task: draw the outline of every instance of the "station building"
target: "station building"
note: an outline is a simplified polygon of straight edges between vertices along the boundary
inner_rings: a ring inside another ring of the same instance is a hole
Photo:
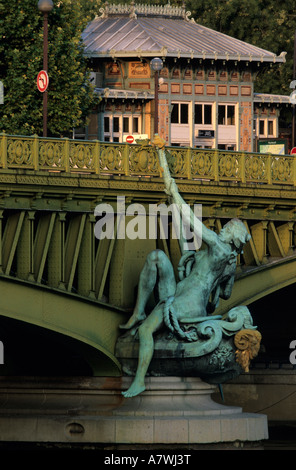
[[[278,118],[281,106],[288,105],[288,97],[273,95],[254,94],[254,84],[257,74],[265,68],[285,63],[285,52],[278,55],[197,24],[184,7],[141,5],[110,5],[106,3],[100,14],[87,27],[83,33],[85,52],[93,71],[91,78],[95,86],[95,92],[102,98],[98,108],[92,112],[87,129],[75,129],[75,138],[96,139],[109,142],[125,142],[127,136],[132,135],[136,141],[147,138],[151,140],[154,130],[155,104],[158,110],[158,132],[168,145],[243,151],[256,151],[259,138],[279,138]],[[156,57],[161,58],[163,66],[158,74],[159,80],[155,81],[150,61]],[[155,86],[159,88],[155,101]]]

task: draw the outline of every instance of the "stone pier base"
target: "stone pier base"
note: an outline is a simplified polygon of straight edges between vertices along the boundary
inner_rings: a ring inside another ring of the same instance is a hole
[[[127,377],[65,378],[16,378],[0,377],[0,442],[11,442],[93,443],[107,445],[183,445],[230,443],[236,442],[253,443],[268,439],[267,420],[265,415],[250,413],[244,413],[240,407],[225,406],[212,401],[211,396],[216,387],[205,383],[198,378],[152,377],[146,379],[147,389],[139,396],[127,399],[122,396],[121,392],[129,387],[131,379]]]

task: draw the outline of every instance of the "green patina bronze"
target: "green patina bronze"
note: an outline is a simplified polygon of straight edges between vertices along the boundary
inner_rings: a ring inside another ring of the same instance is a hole
[[[127,359],[135,356],[135,349],[130,345],[135,339],[138,344],[138,362],[134,380],[129,389],[122,394],[126,397],[134,397],[145,390],[145,378],[154,355],[154,349],[158,350],[158,356],[160,360],[167,355],[171,358],[172,370],[167,371],[156,364],[155,358],[151,373],[165,375],[180,374],[178,359],[182,362],[182,369],[186,376],[188,371],[184,362],[185,356],[189,358],[189,368],[191,372],[196,368],[195,373],[218,375],[221,382],[221,374],[228,378],[230,369],[236,373],[240,372],[235,361],[235,353],[233,345],[233,336],[242,329],[254,330],[251,315],[246,307],[235,307],[224,317],[211,315],[219,304],[219,298],[228,299],[231,294],[235,276],[237,256],[242,252],[243,247],[251,238],[244,225],[239,219],[231,219],[218,234],[196,221],[193,211],[181,211],[186,204],[179,192],[176,184],[170,173],[164,149],[159,148],[158,152],[163,174],[166,192],[173,203],[177,205],[182,215],[188,214],[188,219],[182,222],[189,224],[196,236],[202,238],[203,248],[196,252],[187,252],[182,256],[180,268],[181,279],[176,283],[173,266],[163,251],[155,250],[148,255],[139,280],[138,294],[134,312],[126,324],[120,327],[129,331],[118,340],[117,355],[121,361],[125,372],[133,374],[131,364]],[[147,317],[145,310],[147,302],[156,286],[158,290],[159,301]],[[159,336],[155,343],[154,335],[164,330],[170,333],[170,337]],[[184,264],[190,262],[190,267],[184,271]],[[231,347],[225,341],[225,337],[231,340]],[[201,225],[203,233],[195,233]],[[225,367],[225,356],[229,365]]]

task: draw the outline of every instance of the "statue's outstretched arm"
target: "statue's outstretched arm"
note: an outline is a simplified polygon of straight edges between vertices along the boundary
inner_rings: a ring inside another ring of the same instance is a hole
[[[164,148],[159,148],[156,143],[159,159],[160,165],[162,170],[165,187],[165,191],[168,195],[172,197],[174,204],[177,205],[183,220],[183,224],[188,224],[197,237],[201,238],[206,244],[211,245],[217,243],[217,236],[215,232],[209,229],[197,219],[194,213],[189,206],[182,197],[179,192],[177,185],[175,181],[171,176],[166,157]],[[202,229],[202,232],[199,230]]]

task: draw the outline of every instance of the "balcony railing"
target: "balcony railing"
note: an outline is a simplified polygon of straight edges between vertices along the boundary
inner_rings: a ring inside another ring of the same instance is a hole
[[[0,169],[25,169],[38,171],[75,172],[100,175],[151,176],[161,176],[156,149],[152,145],[136,144],[110,143],[106,142],[50,138],[18,136],[0,134]],[[201,149],[177,147],[166,147],[169,164],[174,177],[191,180],[195,179],[219,182],[224,181],[230,181],[240,183],[278,184],[296,186],[296,158],[291,155],[279,155],[226,151],[211,149]]]

